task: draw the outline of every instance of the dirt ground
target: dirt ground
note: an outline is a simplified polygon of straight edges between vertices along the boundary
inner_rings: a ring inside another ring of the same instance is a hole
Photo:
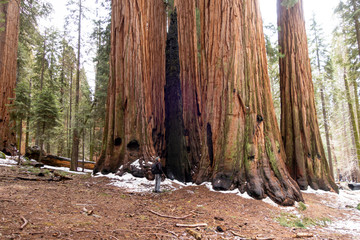
[[[353,236],[348,234],[341,234],[324,229],[326,222],[346,214],[338,209],[325,206],[322,202],[320,197],[314,194],[304,194],[307,207],[301,211],[301,216],[314,224],[304,228],[297,226],[283,226],[279,223],[296,217],[284,208],[262,201],[244,198],[231,194],[225,194],[211,191],[204,186],[192,186],[172,191],[165,191],[159,194],[155,193],[131,193],[124,189],[109,185],[111,180],[105,177],[95,178],[89,174],[83,175],[66,175],[73,180],[55,181],[45,181],[48,177],[38,177],[36,173],[29,172],[16,166],[12,167],[0,167],[0,239],[196,239],[252,239],[294,239],[296,235],[306,234],[312,236],[305,239],[357,239]],[[195,228],[177,227],[176,224],[199,224],[201,223],[208,225]]]

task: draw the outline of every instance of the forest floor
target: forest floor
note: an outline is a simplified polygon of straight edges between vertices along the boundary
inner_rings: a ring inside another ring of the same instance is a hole
[[[10,164],[0,164],[0,239],[195,239],[296,239],[360,239],[360,211],[355,208],[360,199],[360,191],[341,191],[340,195],[318,191],[308,191],[303,193],[306,204],[297,204],[293,207],[280,207],[268,199],[260,201],[249,198],[246,194],[217,192],[212,191],[209,184],[199,185],[187,185],[167,180],[162,183],[163,193],[152,193],[154,182],[143,179],[136,179],[128,175],[120,177],[114,175],[94,177],[89,173],[77,174],[55,170],[41,170],[26,166],[15,166]],[[184,227],[177,227],[176,224],[207,224],[196,228]],[[72,179],[66,181],[64,177]]]

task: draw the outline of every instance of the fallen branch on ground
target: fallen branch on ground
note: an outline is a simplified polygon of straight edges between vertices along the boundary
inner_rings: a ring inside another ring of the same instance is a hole
[[[231,230],[230,229],[230,233],[231,233],[235,236],[239,237],[244,240],[248,239],[250,238],[247,238]]]
[[[179,219],[184,219],[191,216],[193,215],[191,214],[185,216],[179,217],[175,216],[171,216],[163,215],[154,211],[150,210],[149,210],[150,212],[158,216],[166,218]]]
[[[174,226],[179,227],[187,227],[192,228],[201,227],[205,227],[208,225],[205,223],[189,224],[180,224],[178,223]]]
[[[83,212],[87,214],[89,216],[93,214],[93,210],[87,210],[84,206],[83,211]]]
[[[21,225],[20,230],[23,230],[26,226],[28,223],[27,219],[25,219],[22,215],[21,218],[22,219],[24,223]]]
[[[313,237],[313,234],[309,233],[300,233],[302,232],[298,233],[292,238],[308,238]]]
[[[202,238],[202,237],[200,233],[191,229],[186,229],[187,232],[197,240],[201,240]]]

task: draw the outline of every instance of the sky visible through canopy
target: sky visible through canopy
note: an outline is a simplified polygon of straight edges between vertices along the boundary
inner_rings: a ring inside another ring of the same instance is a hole
[[[318,22],[322,27],[328,41],[332,40],[331,39],[330,35],[337,23],[337,19],[333,14],[335,7],[339,4],[340,0],[303,0],[304,6],[304,10],[307,28],[309,27],[310,21],[314,13]],[[89,84],[93,90],[94,89],[95,83],[95,75],[93,59],[95,55],[95,47],[91,47],[96,44],[90,42],[90,35],[94,28],[93,21],[96,14],[96,7],[100,4],[96,4],[96,0],[84,0],[84,5],[88,8],[87,19],[83,20],[82,35],[83,45],[82,52],[82,65],[85,67]],[[50,0],[53,6],[54,12],[49,18],[40,22],[44,26],[48,27],[52,25],[56,27],[62,33],[65,20],[65,16],[69,15],[67,9],[65,0]],[[265,26],[272,22],[276,27],[277,17],[277,10],[276,8],[277,0],[259,0],[261,11]],[[75,34],[72,34],[74,38],[71,43],[76,46],[76,42]],[[70,27],[76,29],[75,25]]]

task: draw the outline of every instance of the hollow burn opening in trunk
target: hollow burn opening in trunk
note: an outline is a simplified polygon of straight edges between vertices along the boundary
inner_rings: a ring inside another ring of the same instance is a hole
[[[127,149],[130,151],[139,151],[140,147],[140,146],[137,140],[134,140],[130,141],[127,145]]]
[[[116,146],[120,146],[122,142],[122,139],[119,137],[114,140],[114,145]]]
[[[212,133],[212,129],[210,123],[207,123],[207,140],[208,152],[210,161],[210,165],[212,168],[213,164],[213,158],[214,160],[213,153],[213,148]]]

